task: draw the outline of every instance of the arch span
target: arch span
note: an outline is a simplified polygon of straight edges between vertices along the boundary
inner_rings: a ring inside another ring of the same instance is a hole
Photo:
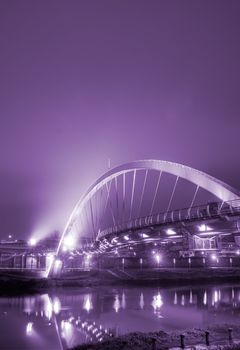
[[[109,170],[94,182],[83,196],[79,200],[70,216],[59,243],[56,254],[58,254],[65,235],[70,231],[75,218],[79,215],[84,206],[97,191],[110,181],[121,174],[144,169],[155,170],[165,172],[184,179],[206,190],[214,195],[224,202],[232,200],[240,199],[240,192],[222,181],[214,177],[203,172],[185,165],[161,160],[141,160],[137,161],[134,161],[120,165]]]

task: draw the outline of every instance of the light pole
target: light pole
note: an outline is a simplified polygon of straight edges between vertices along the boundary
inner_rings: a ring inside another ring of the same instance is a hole
[[[124,271],[125,260],[126,259],[122,258],[122,268]]]
[[[176,258],[173,258],[174,269],[176,266]]]
[[[160,260],[161,258],[159,254],[158,253],[155,255],[158,267],[159,269]]]

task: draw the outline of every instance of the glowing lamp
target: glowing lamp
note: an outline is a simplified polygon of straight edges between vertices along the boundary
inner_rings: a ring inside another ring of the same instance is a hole
[[[37,242],[35,238],[31,237],[33,238],[30,238],[29,243],[30,246],[35,246]]]
[[[72,235],[69,235],[65,237],[64,242],[64,246],[69,249],[73,248],[75,245],[75,241]]]
[[[171,229],[167,229],[167,235],[176,235],[176,232],[175,231]]]
[[[156,253],[155,258],[158,264],[160,263],[161,257],[158,253],[157,255]]]
[[[205,224],[202,224],[198,226],[200,232],[205,232],[211,230],[211,228]]]
[[[57,259],[55,262],[55,266],[58,267],[60,267],[62,263],[61,260]]]

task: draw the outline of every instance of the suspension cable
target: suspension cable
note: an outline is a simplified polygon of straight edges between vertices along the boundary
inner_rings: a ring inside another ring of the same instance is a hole
[[[162,171],[160,171],[159,174],[157,183],[153,199],[151,208],[150,212],[150,216],[152,215],[153,211],[156,198],[158,190],[161,177],[162,173]]]

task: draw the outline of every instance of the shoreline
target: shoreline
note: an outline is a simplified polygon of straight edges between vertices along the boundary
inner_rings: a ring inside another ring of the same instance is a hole
[[[181,345],[180,336],[184,334],[184,343],[186,348],[201,345],[201,349],[240,349],[240,320],[238,325],[234,324],[221,324],[210,327],[206,327],[206,329],[200,328],[195,328],[178,331],[168,331],[170,332],[163,331],[143,333],[141,332],[134,332],[115,337],[110,338],[101,342],[95,343],[87,343],[76,346],[68,350],[136,350],[150,350],[154,349],[158,350],[162,350],[174,348],[180,348]],[[206,331],[209,332],[209,346],[206,345]],[[229,341],[229,328],[231,331],[233,341]]]
[[[137,278],[127,278],[121,277],[123,278],[114,278],[114,276],[106,276],[105,271],[91,271],[87,274],[76,271],[66,274],[58,278],[49,278],[51,279],[42,278],[32,275],[28,275],[25,270],[24,272],[15,274],[14,271],[8,272],[0,272],[0,296],[9,295],[13,295],[29,293],[31,294],[38,293],[42,291],[52,290],[62,288],[79,288],[109,286],[119,285],[136,286],[140,286],[144,285],[162,287],[161,288],[179,286],[196,286],[200,284],[213,284],[240,283],[240,269],[210,269],[192,269],[182,269],[177,271],[159,270],[151,271],[151,274],[146,271]],[[130,272],[134,275],[134,270]]]

